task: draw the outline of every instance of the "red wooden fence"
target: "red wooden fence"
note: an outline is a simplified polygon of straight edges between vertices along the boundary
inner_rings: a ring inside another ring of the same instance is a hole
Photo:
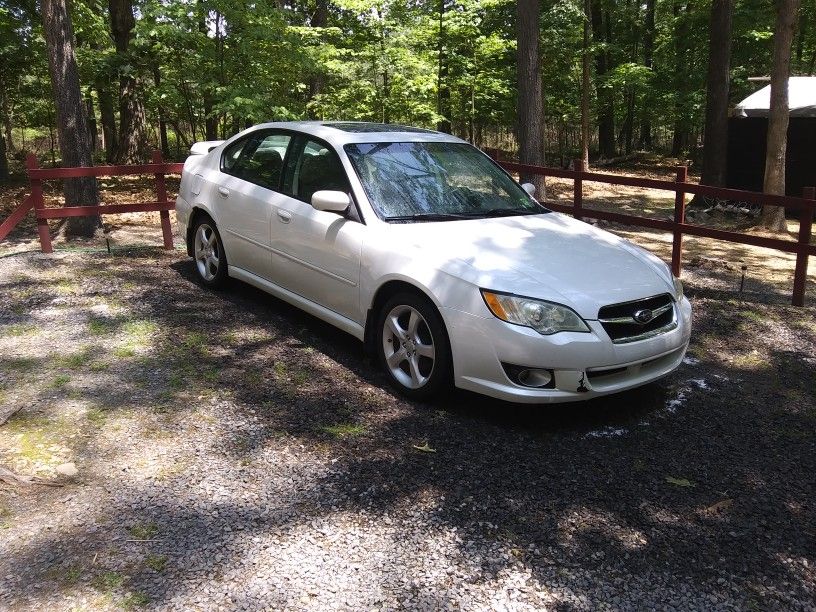
[[[813,216],[816,205],[816,189],[808,187],[802,197],[779,196],[689,183],[686,167],[677,168],[676,181],[669,181],[527,165],[505,161],[499,161],[504,168],[512,172],[564,178],[574,180],[574,200],[572,206],[547,201],[547,206],[554,210],[572,214],[579,219],[586,217],[673,232],[672,270],[676,277],[681,273],[682,235],[690,235],[774,249],[796,254],[792,304],[803,306],[809,256],[816,256],[816,245],[810,245]],[[165,248],[173,249],[169,212],[175,205],[167,199],[165,175],[181,173],[182,163],[164,163],[159,152],[154,152],[152,164],[43,169],[38,167],[35,156],[29,156],[27,166],[32,192],[23,202],[0,226],[0,242],[31,209],[35,210],[42,252],[49,253],[53,251],[47,219],[132,212],[159,211]],[[799,211],[800,227],[797,241],[749,235],[688,224],[685,220],[685,197],[688,193],[725,200],[744,201],[765,205],[781,206]],[[42,180],[98,176],[154,174],[157,201],[135,204],[45,208]],[[587,181],[672,191],[675,195],[674,220],[663,220],[583,208],[583,183]],[[581,167],[581,160],[575,160],[575,167]]]
[[[574,181],[574,200],[572,206],[547,201],[546,206],[551,209],[570,214],[579,219],[586,217],[605,220],[630,225],[669,231],[673,233],[672,256],[672,270],[675,276],[681,276],[682,235],[690,235],[773,249],[796,254],[792,305],[804,306],[805,290],[809,256],[816,256],[816,245],[810,245],[814,212],[816,208],[816,192],[813,187],[805,188],[803,197],[780,196],[754,192],[689,183],[687,170],[684,166],[678,168],[675,181],[671,181],[606,174],[594,172],[535,166],[497,160],[509,172],[566,178]],[[780,206],[798,211],[800,225],[797,241],[758,236],[688,224],[685,219],[685,197],[687,193],[725,200]],[[675,193],[674,220],[663,220],[583,208],[583,182],[597,182],[671,191]],[[574,161],[574,168],[583,168],[581,159]]]
[[[53,218],[159,211],[164,248],[173,249],[172,230],[168,212],[174,208],[174,202],[167,199],[165,175],[181,173],[183,163],[164,163],[160,152],[156,151],[152,157],[152,163],[140,165],[104,166],[44,169],[39,167],[35,156],[29,154],[26,165],[32,192],[23,202],[0,226],[0,241],[2,241],[33,207],[36,216],[41,249],[45,253],[51,253],[53,249],[47,220]],[[156,201],[133,204],[122,204],[79,206],[52,208],[46,208],[43,196],[43,181],[49,180],[88,177],[104,177],[124,175],[142,175],[154,174]]]

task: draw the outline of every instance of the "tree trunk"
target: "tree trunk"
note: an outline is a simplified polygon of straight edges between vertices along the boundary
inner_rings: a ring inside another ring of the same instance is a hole
[[[102,126],[103,147],[105,150],[105,158],[107,163],[112,163],[117,147],[117,136],[113,97],[109,88],[109,84],[99,80],[96,85],[96,89],[100,112],[100,118]]]
[[[778,0],[774,37],[773,61],[771,75],[771,88],[764,181],[764,193],[785,195],[785,175],[787,134],[789,119],[788,94],[788,81],[790,72],[791,50],[795,24],[800,0]],[[764,206],[762,213],[762,225],[771,230],[781,232],[786,230],[784,207]]]
[[[7,155],[7,149],[5,137],[0,133],[0,182],[3,182],[7,180],[9,175]]]
[[[582,83],[581,106],[581,156],[583,169],[588,169],[589,165],[590,116],[590,89],[591,85],[590,66],[590,29],[591,11],[590,0],[584,0],[584,13],[582,53]]]
[[[131,0],[109,0],[109,6],[111,29],[116,49],[120,62],[120,126],[118,145],[115,155],[116,162],[122,164],[148,162],[149,150],[146,116],[142,98],[142,85],[134,57],[128,52],[135,24]]]
[[[606,86],[605,79],[610,68],[609,63],[609,54],[606,47],[611,41],[610,31],[604,27],[608,22],[608,14],[605,21],[601,0],[591,0],[591,21],[593,41],[598,47],[596,54],[596,85],[598,104],[598,120],[599,152],[601,157],[612,158],[616,156],[615,141],[614,116],[614,103],[612,93]]]
[[[88,91],[85,98],[86,111],[88,120],[88,127],[89,131],[91,148],[92,152],[97,150],[98,134],[97,125],[92,94]]]
[[[55,98],[56,119],[63,167],[92,166],[90,140],[85,109],[82,100],[74,46],[73,29],[65,0],[42,0],[42,17],[52,86]],[[98,205],[98,193],[95,177],[64,180],[63,187],[66,206],[89,205]],[[92,236],[101,223],[100,217],[70,217],[65,224],[65,237],[80,236]]]
[[[644,66],[651,70],[653,66],[654,40],[655,34],[655,0],[646,0],[646,8],[643,38],[643,56]],[[640,140],[639,145],[641,149],[651,150],[653,146],[650,112],[650,98],[648,93],[644,99],[644,108],[640,128]]]
[[[167,127],[167,122],[165,116],[165,110],[162,104],[158,104],[160,148],[165,159],[169,158],[170,156]],[[161,74],[158,62],[154,62],[152,65],[152,71],[154,83],[157,90],[160,90],[161,84]]]
[[[213,103],[211,95],[209,91],[205,91],[203,97],[203,101],[205,121],[205,140],[210,141],[217,140],[217,121],[213,114]]]
[[[544,117],[539,49],[540,29],[540,9],[539,0],[518,0],[517,5],[517,68],[518,90],[518,127],[519,159],[522,164],[544,165]],[[522,182],[530,182],[536,185],[538,199],[545,199],[545,180],[543,176],[521,175]]]
[[[327,0],[317,0],[315,11],[310,23],[311,27],[316,28],[325,28],[327,24],[328,12]],[[310,75],[308,85],[309,89],[308,98],[309,102],[313,101],[316,97],[323,93],[325,82],[325,75],[320,71]],[[309,116],[313,119],[318,119],[313,108],[308,107]]]
[[[3,131],[5,136],[5,140],[7,151],[12,152],[14,149],[12,134],[12,110],[9,104],[9,99],[8,84],[1,74],[0,77],[0,114],[2,114]]]
[[[724,186],[726,182],[728,126],[728,110],[730,75],[731,35],[734,0],[713,0],[711,12],[709,53],[703,159],[701,183],[714,186]]]
[[[689,103],[687,93],[688,89],[686,64],[688,60],[686,56],[686,40],[688,36],[688,24],[683,12],[688,12],[688,4],[682,5],[680,1],[674,0],[672,7],[675,26],[674,37],[674,71],[675,83],[674,124],[671,155],[679,158],[688,147],[689,137],[688,107]]]
[[[439,0],[438,27],[438,59],[437,82],[437,114],[442,117],[437,124],[437,130],[441,132],[451,133],[451,114],[450,99],[451,95],[448,83],[449,68],[444,45],[446,34],[444,24],[444,20],[446,9],[446,0]]]

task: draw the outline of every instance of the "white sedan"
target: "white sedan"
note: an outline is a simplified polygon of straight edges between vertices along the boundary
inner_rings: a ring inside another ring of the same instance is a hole
[[[224,142],[198,143],[185,163],[176,209],[179,225],[204,286],[221,288],[230,277],[252,284],[359,338],[374,352],[392,384],[407,397],[428,398],[448,384],[513,402],[540,403],[583,400],[640,386],[667,374],[680,365],[689,342],[691,307],[666,264],[644,250],[612,234],[545,208],[532,197],[533,185],[520,185],[478,149],[453,136],[409,127],[355,122],[288,122],[257,125]]]

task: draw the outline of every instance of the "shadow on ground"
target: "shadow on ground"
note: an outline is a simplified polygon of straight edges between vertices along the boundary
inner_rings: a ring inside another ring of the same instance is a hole
[[[115,413],[141,392],[138,405],[157,413],[170,430],[190,415],[191,403],[206,402],[230,415],[199,451],[229,465],[229,476],[249,477],[264,504],[234,496],[201,498],[194,494],[210,477],[194,470],[183,487],[175,480],[142,480],[97,510],[95,521],[118,525],[152,524],[163,537],[153,549],[167,557],[173,570],[161,575],[140,564],[128,567],[129,587],[148,594],[153,605],[192,600],[199,585],[248,561],[252,538],[275,533],[297,538],[308,525],[342,514],[404,527],[406,542],[416,537],[416,520],[423,522],[422,536],[457,533],[456,554],[469,569],[469,584],[493,584],[509,567],[524,569],[565,608],[582,608],[618,597],[621,607],[645,602],[627,598],[626,581],[650,584],[650,605],[762,607],[795,607],[814,599],[816,464],[816,388],[813,383],[816,328],[792,325],[786,318],[813,315],[813,310],[711,299],[718,294],[695,286],[695,332],[688,362],[664,381],[625,394],[578,404],[524,408],[457,391],[429,404],[412,404],[381,390],[385,383],[356,340],[266,294],[236,282],[229,292],[211,293],[198,287],[190,261],[149,253],[121,263],[96,255],[82,260],[84,279],[113,266],[101,285],[128,305],[125,314],[109,317],[111,338],[128,321],[153,321],[158,330],[143,353],[113,359],[107,371],[81,393],[98,410]],[[87,551],[103,551],[114,568],[117,551],[132,550],[123,532],[96,531],[80,520],[72,529],[43,531],[1,562],[5,567],[32,568],[26,579],[6,584],[6,601],[24,600],[40,588],[54,588],[49,571],[81,565],[90,581],[102,571],[87,565]],[[302,462],[289,481],[274,469],[266,482],[260,458],[281,446],[298,448]],[[19,279],[30,306],[49,304],[48,283]],[[426,597],[384,575],[375,578],[401,596]],[[292,595],[280,590],[262,596],[271,608],[290,604]],[[42,505],[71,494],[71,488],[35,493]],[[394,552],[385,567],[400,567],[401,559]],[[95,453],[94,431],[82,452]],[[103,291],[88,281],[77,292]],[[20,311],[16,318],[26,322],[31,313]]]

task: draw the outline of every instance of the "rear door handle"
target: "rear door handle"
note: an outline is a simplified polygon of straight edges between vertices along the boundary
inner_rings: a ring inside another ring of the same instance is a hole
[[[218,192],[221,196],[225,198],[229,196],[231,192],[227,188],[219,186],[218,188]]]
[[[291,220],[292,216],[290,212],[284,210],[278,209],[277,214],[279,218],[282,223],[289,223]]]

